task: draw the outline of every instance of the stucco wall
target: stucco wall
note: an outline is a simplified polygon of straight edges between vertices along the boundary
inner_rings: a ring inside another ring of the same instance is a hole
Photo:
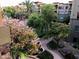
[[[9,27],[4,26],[0,26],[0,45],[7,44],[5,43],[10,43],[11,42],[10,35]]]
[[[79,0],[73,0],[72,7],[71,18],[73,19],[77,19],[77,12],[79,12]]]
[[[72,10],[71,15],[70,19],[71,17],[70,24],[71,30],[72,30],[70,39],[73,40],[75,39],[73,38],[78,38],[79,40],[79,19],[77,19],[77,12],[79,12],[79,0],[71,0],[73,1],[72,4]]]

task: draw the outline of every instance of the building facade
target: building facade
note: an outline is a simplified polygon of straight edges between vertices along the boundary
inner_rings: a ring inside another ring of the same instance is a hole
[[[55,6],[56,10],[55,12],[58,14],[58,18],[60,21],[64,21],[66,17],[67,19],[69,17],[70,19],[71,9],[72,5],[72,1],[69,1],[69,3],[64,3],[54,2],[53,5]]]
[[[32,9],[33,12],[41,12],[41,6],[45,4],[43,2],[35,1],[37,2],[33,2]]]
[[[71,37],[73,40],[73,41],[77,41],[78,38],[79,40],[79,0],[73,0],[72,7],[71,15],[70,19],[71,17],[70,24],[72,30]]]

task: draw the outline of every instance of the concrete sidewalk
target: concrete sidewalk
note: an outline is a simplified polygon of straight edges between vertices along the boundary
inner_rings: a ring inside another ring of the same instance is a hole
[[[46,50],[51,53],[54,57],[54,59],[64,59],[62,55],[58,52],[53,50],[51,50],[47,47],[47,43],[51,41],[52,39],[48,40],[40,40],[41,45],[44,50]]]

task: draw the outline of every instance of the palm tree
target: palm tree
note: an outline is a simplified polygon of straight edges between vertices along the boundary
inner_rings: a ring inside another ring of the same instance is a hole
[[[26,13],[27,11],[27,15],[28,17],[31,13],[32,11],[31,7],[32,8],[33,1],[32,3],[31,0],[24,0],[26,1],[22,4],[26,5],[27,9]]]

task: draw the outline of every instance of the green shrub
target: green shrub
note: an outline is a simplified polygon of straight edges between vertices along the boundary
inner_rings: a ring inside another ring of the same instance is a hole
[[[72,53],[68,53],[70,54],[65,55],[65,59],[76,59],[74,55]]]
[[[40,23],[39,24],[40,20],[39,14],[35,13],[32,13],[29,17],[28,24],[30,27],[37,28],[38,27]]]
[[[45,26],[44,27],[45,23],[42,17],[42,16],[37,13],[33,13],[29,16],[28,25],[29,26],[35,29],[35,30],[39,37],[40,37],[44,36],[46,32],[44,30],[46,29],[44,28]]]
[[[43,52],[37,56],[38,58],[43,59],[54,59],[54,57],[47,51],[45,51]]]

